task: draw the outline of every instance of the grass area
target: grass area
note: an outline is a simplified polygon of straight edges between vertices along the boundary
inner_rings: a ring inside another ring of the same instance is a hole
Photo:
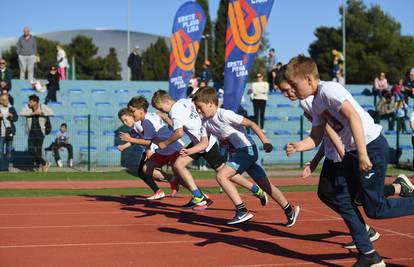
[[[62,196],[101,196],[105,195],[109,196],[116,195],[132,196],[137,195],[152,195],[152,190],[145,188],[119,188],[115,189],[69,189],[71,190],[63,189],[0,189],[0,197],[39,197]],[[286,192],[313,192],[317,190],[317,186],[302,185],[300,186],[284,186],[278,187],[281,191]],[[215,188],[206,188],[202,190],[207,193],[214,194],[219,193],[219,187]],[[249,191],[243,188],[239,188],[239,192],[248,193]],[[185,190],[181,190],[179,194],[189,194],[189,192]],[[169,189],[164,188],[166,192],[169,192]]]
[[[85,181],[108,180],[132,180],[137,179],[137,176],[126,171],[117,171],[115,172],[50,172],[46,173],[38,172],[26,172],[4,173],[0,173],[0,182],[5,181]],[[215,171],[200,171],[196,170],[191,172],[195,178],[211,179],[215,178]]]

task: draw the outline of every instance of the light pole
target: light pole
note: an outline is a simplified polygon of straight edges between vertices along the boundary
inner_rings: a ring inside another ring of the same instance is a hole
[[[343,0],[342,9],[342,50],[344,59],[343,62],[343,76],[345,84],[346,84],[346,19],[345,21],[346,15],[346,0]]]
[[[127,58],[128,58],[130,51],[130,31],[131,21],[130,14],[131,0],[126,0],[128,1],[127,14],[128,21],[127,38],[127,54],[126,52]],[[130,72],[128,68],[127,69],[127,81],[131,80],[130,79]]]
[[[202,37],[205,41],[205,56],[204,54],[205,59],[203,60],[208,60],[208,37],[210,37],[210,34],[205,34],[207,35],[202,35]]]

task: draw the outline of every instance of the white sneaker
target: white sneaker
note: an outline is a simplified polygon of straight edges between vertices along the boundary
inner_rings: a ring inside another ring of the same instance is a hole
[[[156,200],[161,199],[165,197],[165,194],[163,190],[158,190],[154,195],[146,198],[148,200]]]
[[[207,166],[201,166],[200,169],[202,171],[208,171],[208,170]]]
[[[73,159],[69,159],[69,167],[73,167]]]
[[[58,167],[62,168],[63,166],[63,164],[61,160],[59,159],[57,162]]]

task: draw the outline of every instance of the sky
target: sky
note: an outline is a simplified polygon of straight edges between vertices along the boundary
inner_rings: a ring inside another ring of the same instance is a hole
[[[64,0],[60,1],[44,0],[20,0],[16,1],[4,1],[1,5],[2,19],[3,23],[0,29],[0,39],[7,37],[16,37],[21,35],[24,26],[28,26],[34,34],[77,29],[111,29],[126,30],[128,26],[128,0]],[[339,8],[343,0],[275,0],[268,24],[267,29],[271,47],[276,49],[278,61],[286,62],[292,57],[300,53],[308,54],[309,44],[315,41],[314,30],[320,26],[340,27],[340,21]],[[167,36],[171,36],[172,22],[176,11],[186,0],[130,0],[131,30],[136,31]],[[413,0],[363,0],[366,5],[378,4],[387,13],[401,23],[401,32],[405,35],[414,35]],[[209,10],[212,20],[216,20],[219,0],[209,0]]]

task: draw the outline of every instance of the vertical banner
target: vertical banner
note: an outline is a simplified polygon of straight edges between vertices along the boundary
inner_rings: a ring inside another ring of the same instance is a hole
[[[204,29],[206,21],[206,16],[201,6],[195,2],[185,2],[178,10],[174,19],[171,41],[170,66],[169,73],[169,94],[176,100],[186,97],[187,86],[192,75],[194,67],[196,62],[199,45]]]
[[[228,10],[228,20],[227,25],[226,40],[224,82],[224,108],[237,112],[256,55],[260,47],[261,40],[266,28],[268,18],[275,0],[230,0]]]

